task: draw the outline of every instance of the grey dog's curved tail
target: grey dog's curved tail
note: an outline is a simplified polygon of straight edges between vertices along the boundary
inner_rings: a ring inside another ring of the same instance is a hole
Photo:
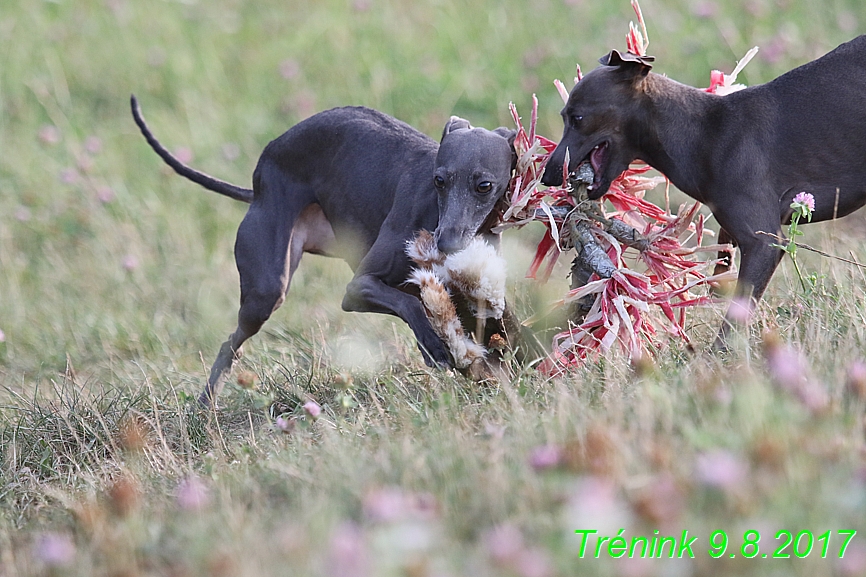
[[[253,190],[243,188],[215,178],[194,169],[184,164],[169,152],[153,135],[147,126],[142,116],[138,102],[135,96],[131,95],[130,101],[133,118],[150,146],[172,169],[180,175],[212,191],[246,203],[251,203],[254,196]]]

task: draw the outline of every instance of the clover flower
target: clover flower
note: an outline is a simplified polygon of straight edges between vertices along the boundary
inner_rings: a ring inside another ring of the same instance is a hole
[[[181,481],[178,486],[175,495],[177,504],[179,508],[185,511],[198,511],[206,507],[210,501],[210,492],[208,486],[198,476],[191,476]]]
[[[314,401],[309,401],[303,405],[304,412],[315,420],[319,417],[322,411],[321,407]]]
[[[278,416],[275,420],[274,424],[275,428],[283,433],[287,434],[291,434],[294,430],[297,425],[297,419],[287,419],[282,416]]]
[[[49,567],[61,567],[70,565],[76,556],[76,548],[74,542],[68,534],[51,532],[40,535],[36,540],[33,546],[33,553],[36,558]]]
[[[798,193],[794,198],[793,201],[794,204],[798,204],[808,208],[809,212],[813,212],[815,209],[815,203],[814,196],[806,191]]]
[[[534,448],[530,453],[528,460],[530,465],[534,470],[539,471],[551,469],[558,467],[561,463],[563,458],[562,449],[556,445],[546,444]]]
[[[742,487],[747,481],[749,474],[748,463],[738,455],[725,449],[714,449],[696,456],[695,477],[703,484],[725,490],[732,491]]]

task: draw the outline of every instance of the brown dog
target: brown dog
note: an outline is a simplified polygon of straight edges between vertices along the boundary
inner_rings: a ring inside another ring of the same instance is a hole
[[[723,96],[713,95],[650,72],[652,59],[613,51],[600,60],[601,65],[575,85],[561,114],[565,125],[563,136],[546,167],[543,184],[561,185],[566,150],[570,159],[569,172],[588,160],[595,174],[589,197],[601,198],[615,178],[635,160],[642,160],[662,172],[677,188],[708,206],[721,226],[720,240],[732,240],[741,250],[741,264],[736,294],[755,303],[762,295],[783,253],[758,231],[781,234],[781,225],[790,222],[792,198],[803,190],[815,196],[814,222],[844,216],[866,204],[866,36],[860,36],[818,59],[793,70],[768,83]],[[721,347],[733,319],[730,310],[715,345]]]

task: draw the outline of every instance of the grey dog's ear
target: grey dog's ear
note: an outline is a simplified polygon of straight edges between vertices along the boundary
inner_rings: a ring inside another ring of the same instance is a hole
[[[628,52],[624,55],[616,50],[611,50],[611,52],[598,60],[603,66],[611,66],[620,67],[625,70],[629,70],[642,77],[647,75],[652,67],[655,57],[651,56],[641,56]]]
[[[447,122],[443,131],[443,138],[447,135],[457,130],[470,129],[472,128],[469,121],[456,116],[451,116],[450,120]]]
[[[518,158],[514,146],[515,139],[517,134],[516,130],[511,129],[504,127],[500,127],[492,131],[495,133],[505,138],[510,146],[512,153],[512,171],[516,168]]]
[[[499,135],[505,138],[512,147],[518,131],[504,127],[500,127],[493,130],[494,133]]]

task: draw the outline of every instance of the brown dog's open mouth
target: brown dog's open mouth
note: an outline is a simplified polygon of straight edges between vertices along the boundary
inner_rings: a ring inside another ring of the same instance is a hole
[[[593,182],[587,187],[589,192],[596,189],[600,186],[603,175],[607,168],[608,163],[608,142],[603,142],[592,149],[589,155],[589,161],[594,173]]]

